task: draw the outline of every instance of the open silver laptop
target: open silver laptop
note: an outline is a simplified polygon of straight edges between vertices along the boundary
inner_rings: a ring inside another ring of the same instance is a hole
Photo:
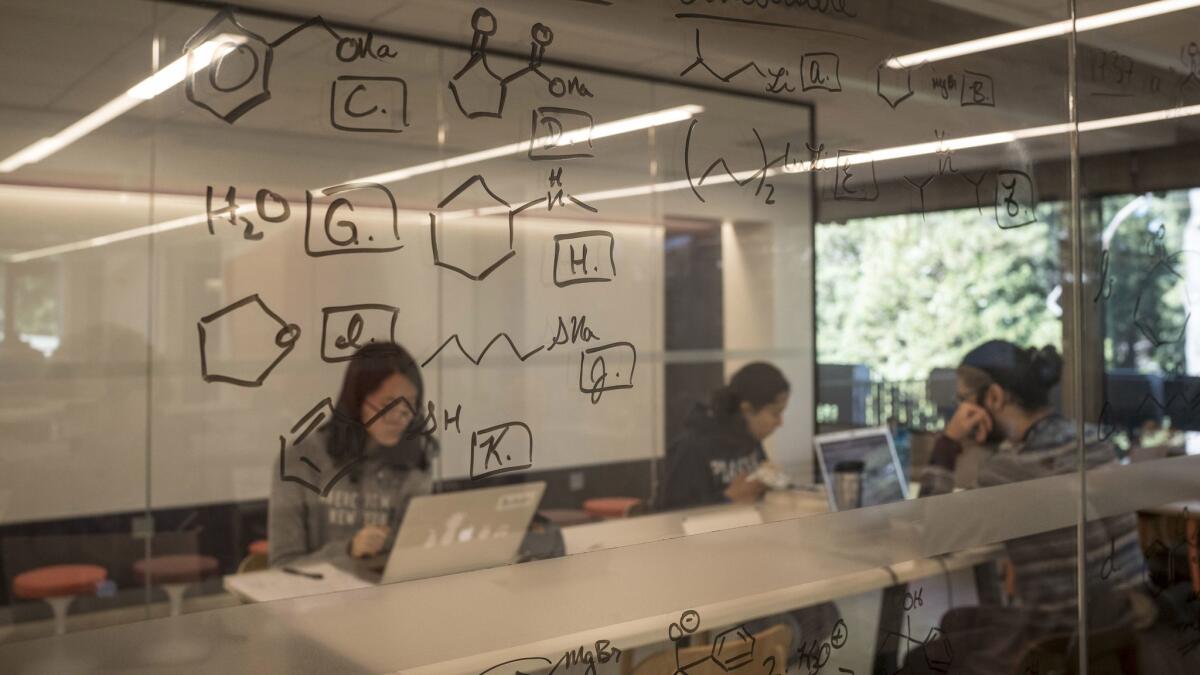
[[[814,445],[832,512],[862,506],[872,506],[906,500],[908,491],[889,430],[885,426],[819,435],[814,438]]]
[[[545,489],[545,482],[531,482],[522,484],[415,497],[408,506],[382,576],[382,583],[392,583],[486,568],[513,562]]]

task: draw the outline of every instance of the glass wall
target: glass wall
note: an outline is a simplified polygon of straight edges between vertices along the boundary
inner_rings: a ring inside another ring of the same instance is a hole
[[[198,667],[295,672],[518,669],[528,672],[574,666],[650,673],[753,666],[754,672],[1192,672],[1196,665],[1198,454],[1200,354],[1191,300],[1200,297],[1200,192],[1194,168],[1200,92],[1199,10],[1184,2],[724,2],[248,3],[119,0],[103,4],[1,0],[0,123],[0,658],[31,672],[92,663],[103,647],[109,668],[184,661]],[[185,630],[205,637],[203,658],[157,632]],[[322,627],[387,625],[390,636]],[[164,636],[159,653],[134,644]]]

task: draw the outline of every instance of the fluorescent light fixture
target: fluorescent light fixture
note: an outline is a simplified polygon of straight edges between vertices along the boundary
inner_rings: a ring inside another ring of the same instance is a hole
[[[497,158],[519,154],[534,149],[541,149],[551,145],[564,146],[684,121],[702,113],[704,108],[698,105],[689,104],[599,124],[591,128],[581,128],[564,132],[556,138],[548,136],[510,144],[405,168],[375,174],[345,182],[369,182],[383,184],[394,183],[417,176]],[[324,188],[312,191],[319,192]]]
[[[155,224],[143,226],[65,244],[27,251],[8,256],[7,261],[11,263],[19,263],[50,256],[63,254],[102,246],[143,236],[152,235],[193,225],[207,222],[207,213],[183,217]],[[254,205],[244,205],[237,208],[238,213],[254,210]]]
[[[1016,141],[1068,133],[1072,128],[1068,122],[894,147],[856,153],[842,158],[845,165],[858,165],[873,161],[884,161],[933,154],[941,152],[999,145]],[[206,222],[208,216],[201,214],[66,244],[9,255],[5,260],[15,263],[99,246]],[[1200,115],[1200,104],[1081,122],[1078,126],[1081,133],[1129,126]],[[689,189],[690,181],[683,179],[671,181],[610,189],[575,195],[578,199],[589,203]],[[801,162],[767,171],[767,178],[778,175],[837,169],[837,157],[827,157],[816,161]],[[759,169],[739,172],[733,175],[723,174],[711,176],[704,181],[707,186],[747,180],[760,173]],[[500,214],[508,210],[502,207],[489,207],[449,213],[444,215],[457,218]],[[255,207],[244,205],[238,208],[239,213]]]
[[[165,91],[185,79],[189,62],[188,55],[184,55],[94,111],[52,136],[42,138],[22,149],[0,162],[0,173],[10,173],[25,165],[38,162],[55,153],[133,108]],[[191,60],[193,73],[208,66],[223,49],[236,47],[246,39],[242,36],[223,34],[205,43],[193,51]]]
[[[1072,22],[1068,19],[922,51],[891,58],[887,62],[887,66],[894,69],[902,69],[961,56],[1064,35],[1072,31]],[[1200,0],[1161,0],[1075,19],[1075,32],[1080,33],[1149,18],[1200,6]]]
[[[842,165],[857,165],[934,154],[941,152],[1000,145],[1011,142],[1068,133],[1072,127],[1070,123],[1056,124],[949,139],[861,152],[841,157]],[[1081,133],[1155,122],[1200,115],[1200,104],[1082,122],[1078,126]],[[674,181],[612,189],[577,195],[579,199],[589,203],[686,189],[690,187],[689,180]],[[839,168],[838,157],[826,157],[815,161],[807,161],[768,170],[765,176],[770,177],[785,173],[801,173]],[[705,185],[716,185],[734,182],[743,182],[758,175],[762,170],[757,169],[728,174],[711,175],[704,180]]]

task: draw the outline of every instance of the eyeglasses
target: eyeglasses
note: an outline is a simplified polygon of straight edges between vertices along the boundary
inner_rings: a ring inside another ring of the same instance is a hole
[[[975,391],[969,394],[964,394],[960,391],[956,391],[955,398],[959,405],[970,402],[976,405],[980,405],[985,393],[990,385],[990,383],[981,386]]]

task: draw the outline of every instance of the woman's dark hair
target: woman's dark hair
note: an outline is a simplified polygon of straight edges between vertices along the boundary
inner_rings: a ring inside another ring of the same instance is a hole
[[[790,385],[781,371],[775,366],[765,362],[754,362],[738,370],[731,378],[729,384],[715,391],[711,397],[710,405],[714,414],[719,417],[732,417],[737,414],[743,402],[749,403],[753,409],[758,410],[775,401],[781,393],[790,391]]]
[[[1031,411],[1040,410],[1049,405],[1051,391],[1060,381],[1063,365],[1062,358],[1053,346],[1023,348],[1007,341],[993,340],[974,348],[963,359],[959,369],[973,369],[987,375],[991,382],[976,382],[977,388],[981,389],[993,382],[1001,386],[1021,408]]]
[[[424,391],[420,368],[414,358],[400,345],[390,342],[366,344],[356,352],[346,368],[340,392],[334,408],[334,418],[325,429],[329,435],[327,453],[336,461],[360,458],[363,454],[367,438],[366,428],[361,418],[363,403],[370,394],[376,391],[385,380],[394,374],[400,374],[412,383],[417,393],[416,400],[406,403],[412,406],[413,418],[401,439],[396,457],[419,456],[422,469],[427,467],[426,439],[419,431],[425,418],[421,414],[424,403]],[[404,401],[395,404],[405,406]]]

